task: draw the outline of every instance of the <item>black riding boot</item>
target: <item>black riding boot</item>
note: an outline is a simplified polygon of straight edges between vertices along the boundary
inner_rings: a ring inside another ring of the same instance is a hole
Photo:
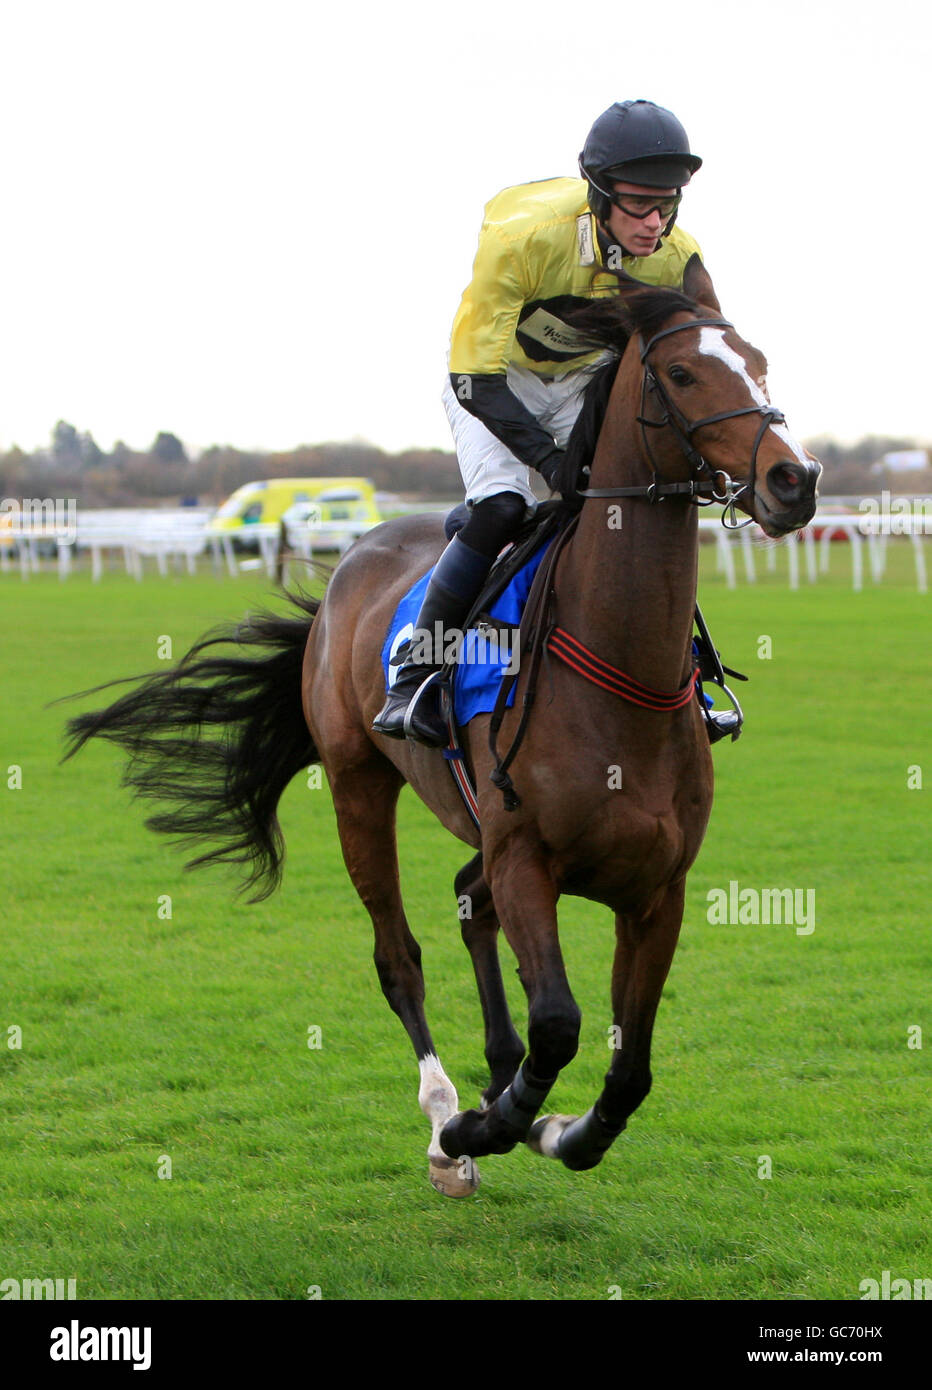
[[[441,746],[447,742],[447,732],[439,712],[435,680],[417,701],[405,728],[409,709],[422,685],[442,668],[447,640],[443,635],[460,629],[488,574],[494,557],[481,554],[463,542],[457,534],[448,545],[434,569],[416,621],[412,640],[398,650],[403,662],[388,692],[386,702],[373,723],[373,731],[394,738],[408,737],[431,746]],[[435,639],[439,631],[441,639],[438,647]]]
[[[729,736],[735,741],[740,734],[742,720],[735,710],[717,712],[709,708],[706,713],[707,731],[711,745]]]

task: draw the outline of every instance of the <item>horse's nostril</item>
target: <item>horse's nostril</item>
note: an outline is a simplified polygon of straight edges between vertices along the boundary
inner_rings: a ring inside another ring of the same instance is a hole
[[[804,490],[806,478],[804,471],[794,464],[782,463],[773,466],[769,471],[767,480],[770,490],[781,502],[790,503],[798,499]]]

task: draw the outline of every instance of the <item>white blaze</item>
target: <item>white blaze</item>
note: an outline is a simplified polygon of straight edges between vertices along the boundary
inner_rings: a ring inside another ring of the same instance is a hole
[[[716,357],[739,376],[746,386],[754,403],[765,409],[769,408],[770,402],[762,383],[755,382],[750,375],[744,359],[724,341],[725,330],[720,328],[704,327],[700,330],[699,352]],[[805,452],[783,424],[775,423],[770,426],[800,462],[808,467],[810,461]]]

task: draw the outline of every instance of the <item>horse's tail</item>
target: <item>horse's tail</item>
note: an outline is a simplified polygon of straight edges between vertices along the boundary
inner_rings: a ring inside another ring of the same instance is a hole
[[[255,614],[236,626],[207,633],[171,670],[149,674],[136,687],[106,708],[69,720],[66,759],[76,754],[90,738],[100,737],[118,744],[130,755],[122,783],[139,795],[169,804],[145,823],[188,846],[215,843],[188,863],[188,868],[217,862],[247,865],[243,889],[255,889],[252,902],[267,897],[280,883],[285,847],[276,811],[283,789],[302,768],[320,759],[302,714],[301,677],[305,645],[321,600],[291,594],[291,615]],[[239,654],[215,655],[213,648],[234,647]],[[90,694],[125,682],[112,682],[83,693]]]

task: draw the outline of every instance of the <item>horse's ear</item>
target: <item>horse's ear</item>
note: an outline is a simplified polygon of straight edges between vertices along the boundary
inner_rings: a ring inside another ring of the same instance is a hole
[[[694,253],[686,264],[683,280],[683,293],[697,303],[713,310],[718,313],[722,311],[710,277],[698,253]]]

